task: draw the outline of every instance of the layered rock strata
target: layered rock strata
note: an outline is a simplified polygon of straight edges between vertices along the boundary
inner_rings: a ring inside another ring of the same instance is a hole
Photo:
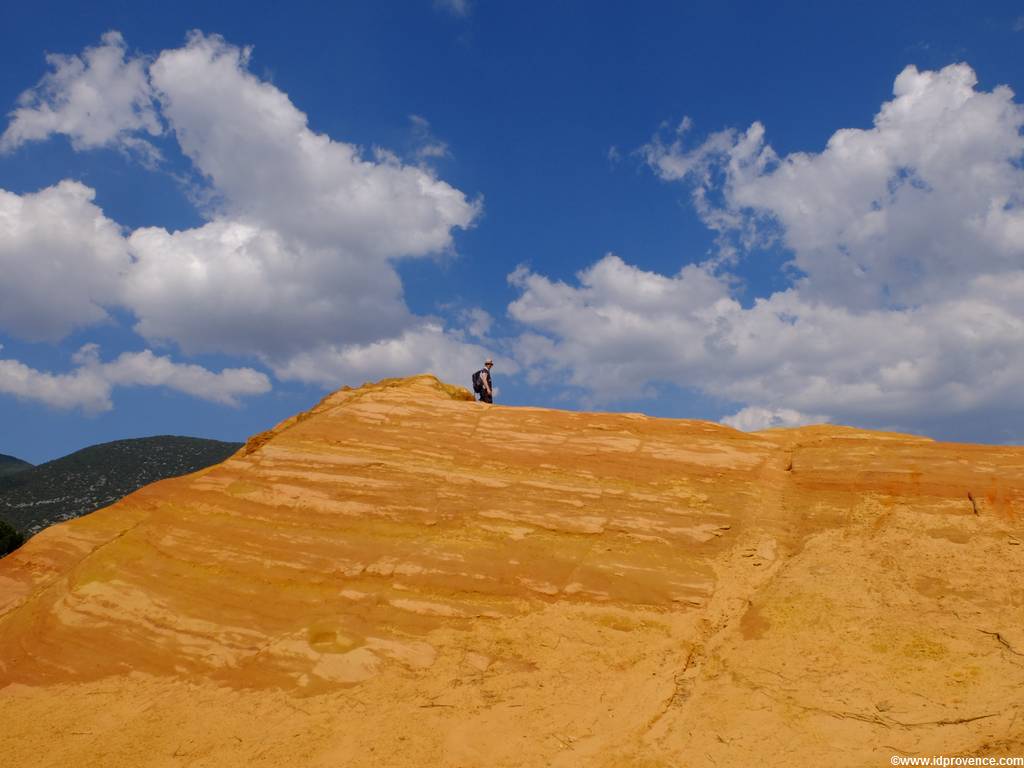
[[[251,441],[230,460],[202,472],[149,486],[98,513],[46,530],[0,564],[0,751],[11,765],[628,766],[883,764],[894,754],[1024,755],[1024,448],[943,444],[903,435],[821,426],[746,434],[712,423],[477,404],[464,391],[425,376],[345,390]]]

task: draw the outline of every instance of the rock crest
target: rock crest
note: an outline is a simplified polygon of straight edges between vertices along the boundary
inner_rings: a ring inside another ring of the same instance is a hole
[[[198,473],[148,486],[105,510],[47,530],[0,563],[0,721],[0,751],[17,765],[166,765],[185,758],[209,765],[513,765],[882,764],[891,754],[1023,754],[1024,728],[1019,692],[1024,684],[1024,448],[939,444],[923,438],[826,426],[745,434],[714,423],[477,404],[467,391],[422,375],[340,391],[251,441],[228,461]]]

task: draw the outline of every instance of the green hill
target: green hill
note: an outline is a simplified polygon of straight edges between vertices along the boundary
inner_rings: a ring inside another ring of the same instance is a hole
[[[0,478],[10,474],[14,474],[32,468],[33,465],[15,457],[3,454],[0,454]]]
[[[89,447],[66,456],[34,467],[29,465],[18,471],[0,474],[0,517],[27,537],[55,523],[72,519],[109,505],[145,485],[163,479],[193,472],[224,460],[240,448],[243,444],[179,436],[158,436],[145,438],[122,440]]]

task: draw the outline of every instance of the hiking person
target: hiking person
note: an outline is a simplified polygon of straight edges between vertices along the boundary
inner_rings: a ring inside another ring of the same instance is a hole
[[[485,361],[484,368],[474,373],[472,377],[474,392],[479,395],[480,402],[489,403],[493,403],[493,385],[490,371],[493,366],[493,360],[489,358]]]

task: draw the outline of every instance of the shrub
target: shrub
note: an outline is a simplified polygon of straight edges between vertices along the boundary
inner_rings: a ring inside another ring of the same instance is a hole
[[[0,558],[15,550],[23,544],[25,540],[23,534],[0,518]]]

